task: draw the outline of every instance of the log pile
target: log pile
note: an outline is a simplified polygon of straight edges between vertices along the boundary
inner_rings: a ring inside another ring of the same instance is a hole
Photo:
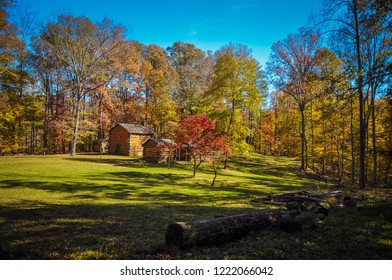
[[[260,197],[251,201],[256,202],[268,204],[287,205],[295,203],[299,204],[310,203],[325,203],[328,199],[339,196],[341,193],[341,191],[325,192],[315,193],[311,193],[307,191],[301,191],[297,192],[292,192],[288,193],[276,194],[265,196]]]
[[[341,196],[341,191],[323,192],[315,193],[311,193],[307,191],[301,191],[297,192],[293,192],[264,196],[254,199],[253,202],[268,204],[272,204],[276,205],[285,206],[288,210],[311,211],[315,214],[315,222],[318,223],[323,222],[326,216],[328,216],[328,210],[326,205],[330,205],[332,199],[336,199],[340,194]]]

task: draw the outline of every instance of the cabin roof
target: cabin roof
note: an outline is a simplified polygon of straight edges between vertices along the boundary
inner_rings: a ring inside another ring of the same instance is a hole
[[[118,125],[122,127],[126,130],[131,134],[149,135],[153,135],[154,133],[153,131],[146,127],[142,125],[135,124],[131,124],[119,123]]]
[[[152,138],[148,140],[142,145],[145,145],[148,141],[152,141],[158,145],[171,145],[176,143],[173,140],[169,139],[162,139]]]
[[[185,148],[189,148],[198,147],[200,146],[198,142],[193,140],[194,141],[188,142],[183,143],[183,147]]]

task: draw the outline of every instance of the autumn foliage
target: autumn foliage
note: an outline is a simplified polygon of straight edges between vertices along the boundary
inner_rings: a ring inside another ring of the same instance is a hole
[[[198,169],[202,162],[209,161],[213,163],[215,174],[214,181],[216,177],[216,165],[222,160],[226,161],[231,152],[231,148],[228,142],[227,134],[221,132],[216,129],[216,124],[207,118],[205,114],[201,115],[191,115],[178,122],[178,131],[176,137],[176,142],[179,147],[187,148],[187,152],[192,157],[194,169],[193,170],[193,176],[195,176]]]
[[[392,49],[391,1],[356,1],[328,0],[323,15],[321,30],[303,28],[273,44],[269,60],[263,68],[246,45],[229,43],[214,52],[200,49],[192,43],[176,42],[171,46],[146,45],[126,38],[125,28],[108,19],[93,23],[89,18],[61,15],[43,24],[26,12],[23,22],[9,16],[12,8],[3,4],[15,1],[2,1],[0,8],[0,149],[0,155],[75,153],[92,151],[97,140],[104,141],[108,139],[110,129],[118,123],[141,123],[153,130],[156,138],[171,139],[188,147],[187,151],[194,162],[194,174],[202,162],[209,161],[215,169],[218,163],[227,161],[231,150],[237,155],[252,152],[300,158],[303,172],[316,172],[341,184],[378,185],[390,186],[392,182],[392,104]],[[169,158],[173,157],[174,147],[164,146]]]

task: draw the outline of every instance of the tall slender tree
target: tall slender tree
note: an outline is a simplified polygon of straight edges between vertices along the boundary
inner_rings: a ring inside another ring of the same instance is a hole
[[[308,168],[308,143],[306,133],[306,121],[305,110],[307,105],[313,100],[318,97],[323,93],[318,86],[318,79],[316,74],[316,70],[319,59],[319,52],[321,48],[321,43],[319,39],[319,35],[313,31],[301,28],[297,34],[291,34],[285,40],[275,43],[272,48],[272,52],[269,60],[267,64],[267,68],[269,80],[276,89],[284,92],[294,98],[299,110],[301,117],[301,169],[304,170]]]
[[[46,48],[52,52],[67,75],[74,102],[74,119],[72,141],[70,154],[75,156],[79,130],[79,124],[81,108],[81,101],[85,98],[88,93],[103,85],[114,76],[112,72],[116,70],[115,58],[121,50],[121,46],[124,44],[125,31],[123,27],[114,25],[110,20],[105,19],[97,24],[93,24],[88,18],[82,17],[76,17],[62,15],[58,17],[57,23],[48,23],[41,36]],[[99,80],[102,80],[102,84],[96,85],[91,82]]]

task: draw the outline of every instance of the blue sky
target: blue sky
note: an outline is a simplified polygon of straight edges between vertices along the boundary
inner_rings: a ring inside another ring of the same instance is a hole
[[[301,27],[305,25],[311,13],[319,10],[322,0],[228,0],[224,1],[204,0],[193,1],[181,0],[165,0],[161,1],[151,0],[72,0],[18,0],[34,11],[38,11],[40,18],[50,18],[63,13],[77,16],[82,15],[88,17],[94,21],[107,17],[117,23],[121,23],[127,28],[128,38],[146,44],[157,44],[165,48],[177,41],[181,41],[193,43],[204,51],[209,50],[215,51],[222,46],[231,42],[244,44],[253,50],[253,55],[262,65],[266,63],[272,44],[277,41],[286,38],[288,34],[296,32]]]

